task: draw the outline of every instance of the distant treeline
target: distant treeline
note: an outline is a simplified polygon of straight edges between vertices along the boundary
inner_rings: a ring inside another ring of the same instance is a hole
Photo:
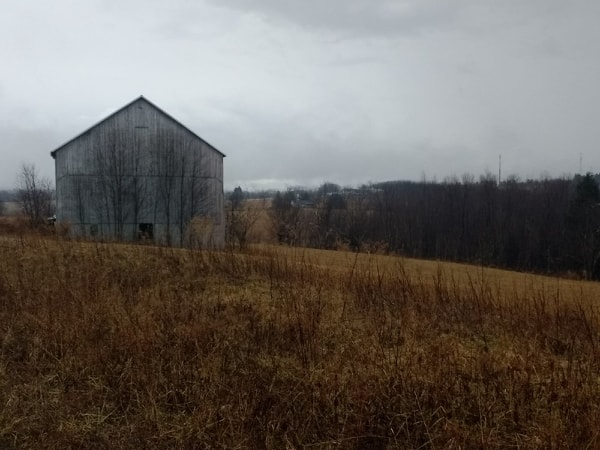
[[[388,251],[412,257],[461,261],[535,272],[558,273],[572,272],[587,278],[600,279],[600,194],[597,175],[589,174],[572,178],[547,179],[522,181],[514,177],[499,184],[494,176],[487,174],[477,180],[471,176],[439,182],[417,182],[397,181],[378,183],[356,189],[343,189],[334,183],[326,183],[316,190],[293,190],[275,193],[270,213],[280,242],[322,248],[339,248],[343,246],[356,250]]]
[[[14,202],[18,200],[18,192],[15,190],[0,190],[0,202]]]

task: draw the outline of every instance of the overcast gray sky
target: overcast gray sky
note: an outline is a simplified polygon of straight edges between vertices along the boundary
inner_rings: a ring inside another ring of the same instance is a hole
[[[49,152],[141,94],[225,153],[225,188],[285,187],[298,184],[313,185],[326,181],[350,184],[397,179],[420,180],[498,171],[498,156],[502,153],[503,173],[536,178],[543,174],[554,176],[578,173],[581,154],[584,171],[600,172],[600,26],[600,0],[318,0],[70,0],[4,0],[0,20],[0,188],[12,187],[21,162],[34,162],[43,174],[53,178],[54,168]]]

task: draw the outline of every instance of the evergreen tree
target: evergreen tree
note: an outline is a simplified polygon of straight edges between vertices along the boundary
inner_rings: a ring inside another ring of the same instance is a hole
[[[600,268],[597,263],[600,258],[600,188],[592,173],[588,173],[577,181],[573,198],[570,205],[567,219],[570,238],[572,257],[577,260],[586,277],[597,279],[600,275]]]

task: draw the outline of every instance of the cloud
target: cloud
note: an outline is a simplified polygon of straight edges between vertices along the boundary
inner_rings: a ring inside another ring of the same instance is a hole
[[[379,37],[410,36],[451,31],[463,33],[488,34],[528,26],[534,21],[554,21],[558,18],[564,18],[583,9],[598,13],[598,8],[594,3],[587,0],[574,0],[568,3],[561,0],[504,0],[500,2],[496,0],[327,0],[315,1],[277,0],[210,0],[213,4],[239,10],[249,14],[257,14],[269,21],[284,21],[305,28],[345,37]]]
[[[281,19],[302,27],[336,33],[343,35],[352,34],[375,36],[389,34],[414,34],[425,30],[443,27],[452,21],[455,15],[451,2],[438,2],[431,0],[398,1],[394,0],[331,0],[315,2],[308,1],[300,2],[292,0],[212,0],[215,4],[244,11],[250,13],[259,14],[269,19]]]
[[[39,2],[26,0],[8,4],[0,18],[0,100],[0,144],[5,161],[16,161],[17,156],[39,155],[40,166],[53,164],[47,153],[142,93],[228,155],[225,164],[226,183],[316,182],[326,180],[346,183],[395,178],[419,179],[422,173],[441,179],[448,175],[494,170],[501,152],[508,171],[530,176],[544,171],[562,174],[572,153],[577,166],[580,151],[588,165],[600,167],[600,157],[595,150],[600,136],[594,121],[600,113],[600,91],[595,87],[600,74],[598,58],[600,2],[585,0],[324,0],[318,1],[272,0],[108,0]],[[16,169],[6,164],[0,168],[0,180],[11,178]]]
[[[29,129],[11,126],[4,126],[0,125],[0,135],[2,138],[0,144],[0,152],[2,159],[0,173],[0,189],[11,189],[16,185],[17,173],[20,166],[24,163],[34,163],[38,169],[41,176],[54,180],[54,163],[50,156],[51,149],[47,146],[49,142],[56,142],[60,138],[52,130],[35,128]]]

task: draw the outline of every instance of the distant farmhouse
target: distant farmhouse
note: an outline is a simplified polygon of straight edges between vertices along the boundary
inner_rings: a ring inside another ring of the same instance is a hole
[[[72,235],[129,241],[144,240],[168,245],[183,246],[192,245],[221,247],[224,240],[223,154],[186,127],[143,97],[141,96],[50,153],[55,160],[56,182],[56,214],[58,224],[66,224]]]

